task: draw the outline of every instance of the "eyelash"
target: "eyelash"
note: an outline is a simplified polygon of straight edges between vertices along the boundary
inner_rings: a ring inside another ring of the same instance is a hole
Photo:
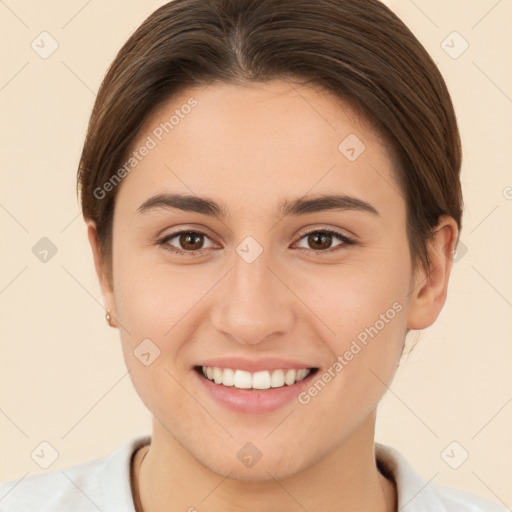
[[[343,249],[347,245],[351,245],[355,244],[355,241],[336,231],[328,229],[317,229],[306,232],[300,236],[299,241],[312,234],[324,234],[333,236],[343,243],[331,249],[323,250],[317,250],[301,248],[297,249],[303,252],[312,252],[319,255],[330,253]],[[200,231],[192,230],[183,230],[165,236],[157,240],[157,244],[161,245],[167,250],[178,255],[189,256],[194,256],[202,253],[207,249],[203,249],[192,251],[186,251],[169,245],[168,241],[182,234],[191,234],[203,236],[209,238],[207,234]]]

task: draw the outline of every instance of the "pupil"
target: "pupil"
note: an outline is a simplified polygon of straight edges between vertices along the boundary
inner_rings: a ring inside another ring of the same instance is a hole
[[[323,233],[316,233],[309,236],[309,240],[308,241],[313,248],[316,244],[319,248],[322,248],[322,242],[324,242],[329,241],[329,242],[325,248],[329,248],[331,245],[332,240],[331,239],[331,235]]]
[[[180,243],[182,247],[194,250],[199,249],[196,247],[194,247],[194,243],[200,243],[202,235],[191,233],[185,233],[187,234],[182,234],[180,238]]]

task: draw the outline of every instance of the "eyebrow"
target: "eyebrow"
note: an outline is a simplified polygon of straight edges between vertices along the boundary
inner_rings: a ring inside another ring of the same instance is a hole
[[[369,203],[360,199],[345,195],[329,194],[323,194],[317,197],[302,197],[291,201],[287,200],[281,201],[278,206],[278,211],[281,216],[296,216],[325,211],[343,211],[352,210],[366,212],[378,216],[379,212]],[[224,219],[227,215],[228,208],[223,204],[208,198],[183,194],[158,194],[148,199],[136,210],[141,214],[152,210],[173,208],[189,212],[194,212],[209,216]]]

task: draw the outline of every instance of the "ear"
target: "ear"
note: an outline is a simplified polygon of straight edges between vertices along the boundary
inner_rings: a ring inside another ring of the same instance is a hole
[[[96,273],[98,277],[106,310],[110,310],[111,317],[111,321],[110,325],[113,327],[118,327],[116,320],[117,314],[115,306],[112,283],[106,270],[105,262],[101,250],[98,238],[97,229],[93,220],[87,221],[88,238],[93,254]]]
[[[446,301],[448,283],[452,266],[454,251],[458,238],[458,229],[456,221],[450,216],[442,216],[430,241],[427,246],[430,269],[424,269],[422,265],[417,268],[413,278],[410,307],[408,317],[408,329],[420,330],[429,326],[435,321]]]

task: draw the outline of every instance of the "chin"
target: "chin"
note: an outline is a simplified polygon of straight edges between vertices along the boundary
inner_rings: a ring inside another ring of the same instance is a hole
[[[265,462],[262,457],[253,467],[243,467],[243,464],[238,461],[234,463],[231,461],[219,462],[209,465],[205,465],[209,470],[223,477],[227,477],[231,480],[236,480],[246,482],[270,482],[285,479],[291,477],[300,472],[302,468],[295,465],[290,461],[278,461],[268,460]]]
[[[195,459],[207,469],[223,477],[246,482],[269,482],[289,478],[315,464],[316,458],[320,459],[322,455],[314,453],[313,447],[309,446],[311,458],[302,448],[292,445],[287,447],[274,445],[270,442],[265,446],[261,446],[261,452],[252,444],[236,441],[232,445],[218,446],[216,451],[206,454],[195,449],[191,452]]]

